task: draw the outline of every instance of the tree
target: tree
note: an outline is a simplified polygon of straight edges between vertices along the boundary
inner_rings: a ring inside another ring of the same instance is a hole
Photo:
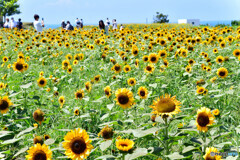
[[[0,0],[0,16],[3,16],[4,18],[4,23],[6,20],[6,16],[10,16],[15,14],[19,14],[21,13],[19,9],[20,6],[21,5],[17,4],[18,0]]]
[[[157,14],[156,17],[154,19],[154,23],[168,23],[169,21],[170,20],[166,18],[168,18],[168,15],[165,15],[161,13],[157,12],[155,13]]]

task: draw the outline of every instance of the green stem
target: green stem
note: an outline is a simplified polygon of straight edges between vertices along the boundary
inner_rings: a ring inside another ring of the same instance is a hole
[[[203,138],[204,142],[203,153],[205,152],[206,148],[206,131],[204,134],[204,140]]]
[[[165,147],[166,151],[166,155],[170,154],[169,153],[169,149],[168,138],[169,140],[168,133],[168,125],[167,118],[164,118],[165,124],[165,141],[166,139],[165,144],[166,144]]]

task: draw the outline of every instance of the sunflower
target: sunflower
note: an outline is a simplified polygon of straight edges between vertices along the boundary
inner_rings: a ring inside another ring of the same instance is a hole
[[[233,54],[235,57],[239,57],[240,55],[240,50],[239,49],[235,49],[233,52]]]
[[[223,78],[227,77],[228,73],[228,70],[226,68],[222,67],[223,68],[219,68],[217,71],[217,75],[221,78]]]
[[[123,69],[126,74],[128,72],[131,71],[131,66],[130,65],[126,65],[126,67],[125,65]]]
[[[114,73],[120,73],[121,71],[121,67],[118,63],[114,65],[112,69],[116,72]]]
[[[65,150],[65,155],[69,157],[67,158],[81,160],[86,159],[90,154],[92,148],[93,150],[93,146],[89,143],[91,143],[91,141],[89,138],[89,136],[85,130],[81,129],[77,128],[79,129],[72,130],[69,132],[67,134],[64,138],[63,147],[64,147],[66,151]]]
[[[4,56],[2,59],[2,60],[4,63],[8,62],[8,57]]]
[[[136,58],[135,63],[136,68],[138,68],[139,64],[139,60],[137,59]]]
[[[117,149],[119,149],[121,151],[125,151],[126,152],[132,149],[134,145],[134,142],[132,140],[126,139],[119,139],[116,141],[116,145]]]
[[[9,100],[11,99],[8,99],[8,96],[5,96],[1,98],[1,95],[0,98],[0,110],[2,114],[4,114],[8,112],[9,111],[9,107],[12,105],[14,104]]]
[[[224,61],[224,57],[223,56],[219,56],[216,58],[216,62],[219,63],[223,63]]]
[[[152,73],[154,70],[155,69],[153,65],[152,64],[148,64],[150,65],[147,65],[145,69],[143,70],[148,73]]]
[[[193,59],[189,59],[188,62],[188,64],[192,66],[195,62]]]
[[[84,91],[81,89],[80,89],[76,92],[75,93],[75,97],[76,99],[80,99],[81,100],[84,96]]]
[[[65,102],[65,100],[64,96],[60,96],[58,100],[61,105],[61,108]]]
[[[77,115],[75,116],[79,115],[79,109],[75,109],[74,111],[74,115]]]
[[[91,83],[89,81],[85,83],[85,87],[88,92],[92,91],[91,90]]]
[[[185,69],[186,71],[186,72],[190,73],[192,69],[192,67],[188,65]]]
[[[47,81],[44,77],[40,77],[37,81],[39,87],[45,87],[47,83]]]
[[[43,138],[40,136],[35,136],[33,140],[34,145],[35,144],[40,143],[42,146],[43,142]]]
[[[128,85],[132,86],[136,85],[136,81],[135,78],[130,78],[127,80],[128,84]]]
[[[197,87],[197,91],[196,89],[197,94],[203,94],[205,90],[205,88],[203,87]]]
[[[46,140],[52,138],[48,135],[44,135],[44,139]]]
[[[112,139],[114,132],[112,128],[111,128],[107,125],[98,133],[98,137],[101,135],[105,140],[109,140]]]
[[[67,71],[70,75],[71,74],[73,70],[71,66],[69,65],[67,69]]]
[[[160,58],[165,59],[167,56],[167,52],[165,50],[161,50],[157,53],[160,53],[158,54]]]
[[[163,61],[165,67],[168,67],[169,62],[165,59]]]
[[[148,62],[149,59],[147,55],[144,55],[142,59],[143,59],[144,62]]]
[[[134,102],[133,93],[129,90],[125,88],[120,88],[122,89],[118,89],[115,94],[116,96],[115,102],[116,100],[117,102],[117,104],[124,109],[129,108],[133,105]]]
[[[18,59],[17,62],[14,62],[13,67],[14,71],[24,72],[22,71],[26,70],[24,68],[24,64],[25,64],[23,59]]]
[[[143,87],[140,87],[138,90],[138,95],[139,95],[141,99],[146,99],[148,95],[148,91],[147,88]]]
[[[203,155],[204,160],[221,160],[221,156],[217,153],[219,153],[216,148],[212,147],[208,148],[206,148],[206,151],[204,157]]]
[[[198,130],[204,132],[208,131],[207,125],[208,126],[209,126],[213,124],[214,122],[214,117],[211,113],[210,109],[209,109],[205,107],[200,108],[202,109],[198,109],[197,113],[196,124]]]
[[[34,120],[40,123],[40,126],[43,120],[44,122],[44,113],[39,109],[38,109],[34,111],[33,116]]]
[[[218,116],[220,113],[219,109],[216,109],[211,112],[216,116]]]
[[[27,151],[28,153],[27,157],[26,155],[27,160],[51,160],[52,155],[52,151],[48,148],[48,146],[44,144],[42,145],[38,143],[39,144],[34,145],[36,146],[29,147],[31,148]]]
[[[70,64],[71,63],[67,60],[64,60],[62,63],[62,67],[66,69]]]
[[[98,75],[94,77],[95,82],[99,82],[100,80],[100,75]]]
[[[111,95],[112,95],[110,86],[106,86],[104,89],[104,92],[108,99]]]
[[[218,53],[218,52],[217,48],[214,48],[213,51],[213,53]]]
[[[151,53],[148,57],[149,62],[152,63],[157,63],[159,58],[157,54],[155,53]]]
[[[171,116],[180,112],[182,111],[180,109],[181,105],[180,107],[181,101],[180,103],[177,99],[176,101],[176,96],[171,97],[171,95],[165,94],[165,98],[164,96],[162,96],[156,99],[156,101],[153,101],[153,105],[149,107],[153,109],[153,112],[152,113],[157,115],[157,116],[161,115],[159,116]]]

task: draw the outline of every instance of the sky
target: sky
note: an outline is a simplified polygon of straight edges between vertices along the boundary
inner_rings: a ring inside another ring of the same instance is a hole
[[[170,22],[177,22],[178,19],[200,19],[200,21],[223,20],[240,20],[240,0],[19,0],[21,14],[12,16],[16,19],[21,17],[23,22],[33,22],[33,14],[39,14],[40,18],[44,18],[45,24],[60,24],[62,20],[69,20],[73,25],[77,17],[80,19],[82,18],[85,24],[97,24],[100,19],[106,20],[107,16],[111,20],[116,18],[118,23],[147,23],[145,22],[152,23],[154,15],[158,12],[168,15]]]

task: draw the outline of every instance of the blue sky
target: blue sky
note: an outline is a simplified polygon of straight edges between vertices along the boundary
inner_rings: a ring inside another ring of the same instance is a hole
[[[23,22],[29,22],[33,21],[33,16],[35,13],[39,14],[41,18],[43,17],[46,24],[59,24],[63,20],[70,20],[73,24],[76,18],[77,17],[83,19],[85,24],[96,24],[101,19],[105,20],[108,16],[110,20],[116,18],[118,23],[145,23],[147,18],[149,23],[153,21],[153,17],[156,13],[158,11],[169,15],[170,22],[177,22],[178,19],[187,18],[196,18],[202,21],[213,20],[240,20],[240,0],[19,0],[20,8],[22,13],[18,15],[14,15],[13,17],[17,18],[21,17]]]

